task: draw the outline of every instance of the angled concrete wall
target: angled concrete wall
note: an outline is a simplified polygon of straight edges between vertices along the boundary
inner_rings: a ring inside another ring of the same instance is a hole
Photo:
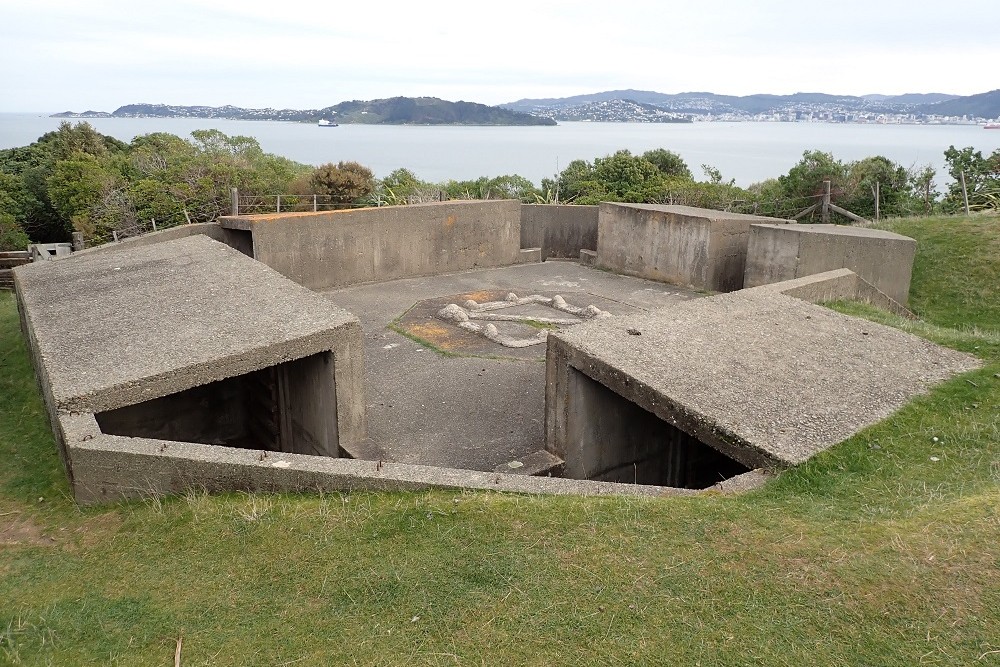
[[[135,248],[130,252],[88,252],[62,260],[26,265],[15,270],[15,283],[22,322],[44,398],[70,480],[80,484],[75,453],[84,442],[65,436],[64,421],[70,415],[87,415],[108,435],[158,439],[181,438],[202,444],[334,456],[358,446],[367,437],[361,330],[358,318],[237,251],[202,234]]]
[[[75,252],[71,256],[82,256],[98,253],[109,253],[129,251],[142,247],[197,235],[203,235],[230,246],[249,256],[252,256],[252,248],[249,235],[245,232],[235,231],[223,228],[215,222],[181,225],[142,235],[127,238],[117,243],[109,243]]]
[[[542,259],[553,258],[565,258],[578,259],[582,250],[597,250],[599,206],[538,204],[540,205],[521,205],[521,248],[541,248]]]
[[[902,305],[907,304],[913,263],[916,251],[916,242],[911,238],[883,230],[832,225],[791,224],[783,225],[755,224],[751,227],[744,281],[744,287],[752,287],[794,279],[841,268],[849,269],[890,298]]]
[[[727,292],[742,288],[750,226],[754,223],[783,223],[776,219],[681,206],[601,203],[600,207],[596,265],[600,267],[629,275],[712,291]]]
[[[328,289],[369,282],[375,282],[518,264],[520,260],[520,203],[512,200],[497,201],[461,201],[312,213],[290,213],[219,218],[219,224],[226,229],[249,231],[255,258],[303,286],[316,290]]]

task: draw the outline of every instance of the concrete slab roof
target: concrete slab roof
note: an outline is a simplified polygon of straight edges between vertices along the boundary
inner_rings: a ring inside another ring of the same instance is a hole
[[[830,224],[799,224],[795,223],[777,224],[760,223],[752,226],[778,229],[790,233],[825,234],[883,239],[889,239],[912,242],[915,246],[915,241],[909,237],[885,230],[862,227]]]
[[[200,235],[133,249],[130,253],[96,253],[20,267],[15,274],[19,292],[32,326],[35,350],[43,360],[58,410],[103,411],[136,403],[331,349],[340,328],[360,326],[356,317],[260,263],[208,237]]]
[[[782,467],[803,462],[816,453],[885,418],[937,382],[981,366],[977,359],[894,329],[849,316],[769,290],[758,289],[683,302],[667,308],[612,319],[592,321],[551,335],[571,350],[570,364],[651,412],[684,428],[683,422],[712,437],[703,441],[749,466]]]

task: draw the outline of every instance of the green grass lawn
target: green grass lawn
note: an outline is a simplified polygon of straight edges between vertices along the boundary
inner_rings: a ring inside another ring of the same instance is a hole
[[[833,307],[900,327],[983,358],[987,367],[941,386],[891,417],[750,494],[659,499],[543,497],[460,492],[188,496],[81,511],[71,500],[23,344],[13,298],[0,292],[0,665],[172,665],[179,637],[184,665],[871,665],[1000,665],[1000,218],[899,220],[886,226],[919,240],[911,303],[921,320],[913,323],[850,303]]]

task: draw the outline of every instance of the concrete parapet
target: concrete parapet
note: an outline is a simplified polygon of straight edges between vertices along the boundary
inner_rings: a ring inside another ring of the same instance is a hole
[[[81,483],[76,447],[84,442],[66,437],[66,424],[77,417],[92,419],[102,434],[258,449],[335,456],[366,437],[361,327],[356,317],[246,256],[205,236],[195,236],[137,247],[131,252],[82,253],[61,261],[26,265],[14,270],[18,304],[36,372],[67,470],[74,484]]]
[[[539,204],[521,206],[521,247],[540,247],[543,260],[550,258],[565,258],[576,259],[582,249],[593,250],[597,248],[599,206]]]
[[[768,290],[777,292],[813,303],[818,303],[841,300],[856,301],[867,303],[876,307],[906,318],[916,318],[912,312],[868,283],[849,269],[837,269],[796,279],[745,289],[744,292]]]
[[[250,232],[254,257],[297,283],[316,290],[484,268],[514,265],[520,261],[520,203],[512,200],[496,201],[461,201],[320,212],[290,213],[219,218],[222,228]]]
[[[538,263],[542,261],[541,249],[536,247],[531,248],[522,248],[519,252],[519,258],[518,263]]]
[[[89,248],[74,251],[73,256],[77,256],[112,253],[128,251],[138,248],[192,236],[203,235],[230,246],[251,257],[253,252],[248,233],[225,229],[215,222],[175,226],[142,235],[127,238],[115,243],[109,243]]]
[[[600,207],[597,252],[598,266],[630,275],[711,291],[727,292],[742,288],[750,226],[754,223],[784,223],[777,219],[680,206],[602,203]]]
[[[772,469],[797,464],[895,412],[917,394],[955,374],[980,367],[980,360],[891,328],[842,314],[784,295],[778,285],[690,301],[646,313],[589,322],[548,336],[546,407],[546,449],[563,461],[567,477],[661,483],[697,487],[754,467]],[[829,292],[845,296],[852,291],[850,272],[825,278]],[[804,292],[805,284],[788,287]]]
[[[751,287],[790,280],[841,268],[847,268],[859,275],[862,279],[899,304],[907,304],[913,262],[916,251],[916,242],[911,238],[883,230],[833,225],[791,224],[778,225],[754,224],[750,229],[744,286]]]
[[[240,490],[260,492],[299,491],[323,492],[365,490],[388,491],[411,491],[431,488],[470,489],[538,494],[612,495],[650,496],[685,495],[693,491],[648,485],[626,485],[595,481],[465,470],[388,462],[319,457],[283,452],[264,452],[191,443],[103,434],[92,415],[61,415],[61,430],[72,444],[76,473],[72,488],[79,504],[92,505],[130,499],[176,494],[192,489],[210,492]],[[718,486],[719,491],[729,491],[728,487]],[[760,479],[751,483],[758,485],[766,480]]]

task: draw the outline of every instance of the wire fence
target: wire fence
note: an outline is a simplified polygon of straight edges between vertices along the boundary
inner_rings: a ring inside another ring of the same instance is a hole
[[[237,193],[234,197],[233,215],[247,215],[288,212],[316,212],[351,208],[352,204],[344,202],[330,195],[309,194],[297,195],[278,194],[274,195],[241,195]]]

